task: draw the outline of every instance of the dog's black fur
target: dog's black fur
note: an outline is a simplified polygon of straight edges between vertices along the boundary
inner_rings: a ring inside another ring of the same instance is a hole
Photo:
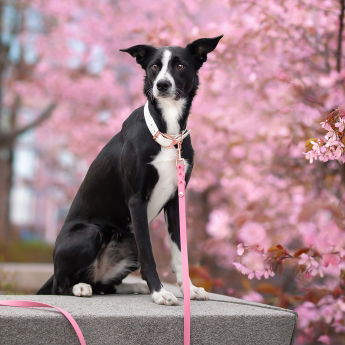
[[[94,293],[116,293],[115,287],[131,272],[141,267],[141,273],[152,293],[161,289],[161,283],[158,276],[150,242],[147,208],[151,193],[159,178],[158,172],[151,163],[161,149],[160,145],[153,140],[144,119],[142,106],[131,114],[123,124],[121,131],[112,138],[101,151],[91,165],[75,197],[63,226],[57,238],[54,251],[54,274],[37,293],[40,294],[71,294],[73,286],[81,282],[90,284]],[[198,71],[207,58],[207,54],[213,50],[222,36],[210,39],[200,39],[191,43],[184,48],[178,47],[155,48],[147,45],[139,45],[123,50],[133,56],[145,71],[144,93],[148,98],[150,112],[161,132],[166,133],[167,127],[156,99],[152,94],[153,83],[161,66],[161,57],[164,49],[169,49],[173,55],[168,69],[174,79],[178,91],[175,96],[176,100],[180,98],[186,99],[186,105],[179,121],[180,129],[185,129],[192,102],[198,87]],[[169,233],[173,242],[180,248],[178,205],[177,190],[163,207],[166,215]],[[129,259],[125,268],[102,282],[100,277],[95,277],[95,263],[106,259],[109,265],[116,265],[121,259]],[[186,182],[190,179],[193,163],[193,151],[190,136],[187,136],[183,142],[182,148],[183,156],[190,165],[186,173]],[[182,71],[175,68],[176,64],[184,64]]]

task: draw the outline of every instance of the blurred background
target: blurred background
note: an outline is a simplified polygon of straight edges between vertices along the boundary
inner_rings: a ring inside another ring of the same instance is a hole
[[[225,35],[200,72],[200,86],[189,121],[196,160],[188,194],[188,223],[191,276],[194,282],[208,290],[292,309],[300,312],[297,344],[344,344],[345,338],[345,268],[344,167],[337,161],[309,163],[305,158],[305,140],[324,135],[320,125],[331,109],[345,105],[344,17],[344,0],[269,0],[261,1],[219,0],[163,1],[75,0],[0,0],[0,293],[33,293],[51,272],[52,248],[70,204],[92,160],[111,137],[118,132],[124,119],[146,101],[142,91],[144,73],[131,57],[118,51],[135,44],[185,45],[197,38]],[[151,223],[151,235],[157,263],[162,280],[173,281],[169,266],[167,234],[162,217]]]

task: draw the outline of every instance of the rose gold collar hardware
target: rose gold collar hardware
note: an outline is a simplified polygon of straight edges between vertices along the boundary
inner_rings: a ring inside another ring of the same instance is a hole
[[[160,133],[162,136],[170,140],[175,141],[178,139],[176,138],[180,135],[175,136],[167,134],[168,133]]]
[[[159,131],[157,131],[153,136],[152,138],[155,140],[157,139],[160,134],[163,134]]]
[[[177,149],[177,153],[176,164],[183,162],[181,163],[185,162],[184,161],[182,157],[182,141],[183,143],[182,132],[181,134],[180,141],[178,141],[177,146],[178,146]]]

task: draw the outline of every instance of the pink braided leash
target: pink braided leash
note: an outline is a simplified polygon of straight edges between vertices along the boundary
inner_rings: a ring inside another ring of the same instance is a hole
[[[180,158],[181,156],[180,154],[177,163],[178,188],[179,206],[180,234],[181,251],[182,261],[182,273],[183,283],[184,305],[184,345],[190,345],[190,286],[188,258],[187,236],[186,227],[186,218],[185,195],[185,171],[184,160]]]
[[[0,306],[22,307],[46,307],[53,308],[57,310],[65,316],[72,326],[79,340],[80,344],[81,345],[86,345],[86,341],[85,340],[82,332],[80,328],[75,320],[70,313],[58,307],[48,304],[33,301],[19,300],[0,300]]]

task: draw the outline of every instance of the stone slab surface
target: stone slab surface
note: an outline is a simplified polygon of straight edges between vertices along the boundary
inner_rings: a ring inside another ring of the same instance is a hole
[[[0,299],[19,299],[37,301],[61,307],[73,315],[82,329],[88,345],[183,345],[183,314],[182,297],[180,306],[162,306],[154,304],[149,295],[118,295],[96,296],[89,298],[83,298],[70,296],[2,295]],[[191,344],[196,345],[292,345],[297,315],[292,311],[215,294],[210,294],[212,301],[191,301],[191,308],[192,317],[191,326]],[[52,309],[40,308],[30,308],[0,307],[0,345],[75,345],[79,344],[73,329],[62,315]],[[168,284],[164,287],[174,292],[177,296],[181,296],[177,288]],[[133,277],[129,282],[136,281]]]

